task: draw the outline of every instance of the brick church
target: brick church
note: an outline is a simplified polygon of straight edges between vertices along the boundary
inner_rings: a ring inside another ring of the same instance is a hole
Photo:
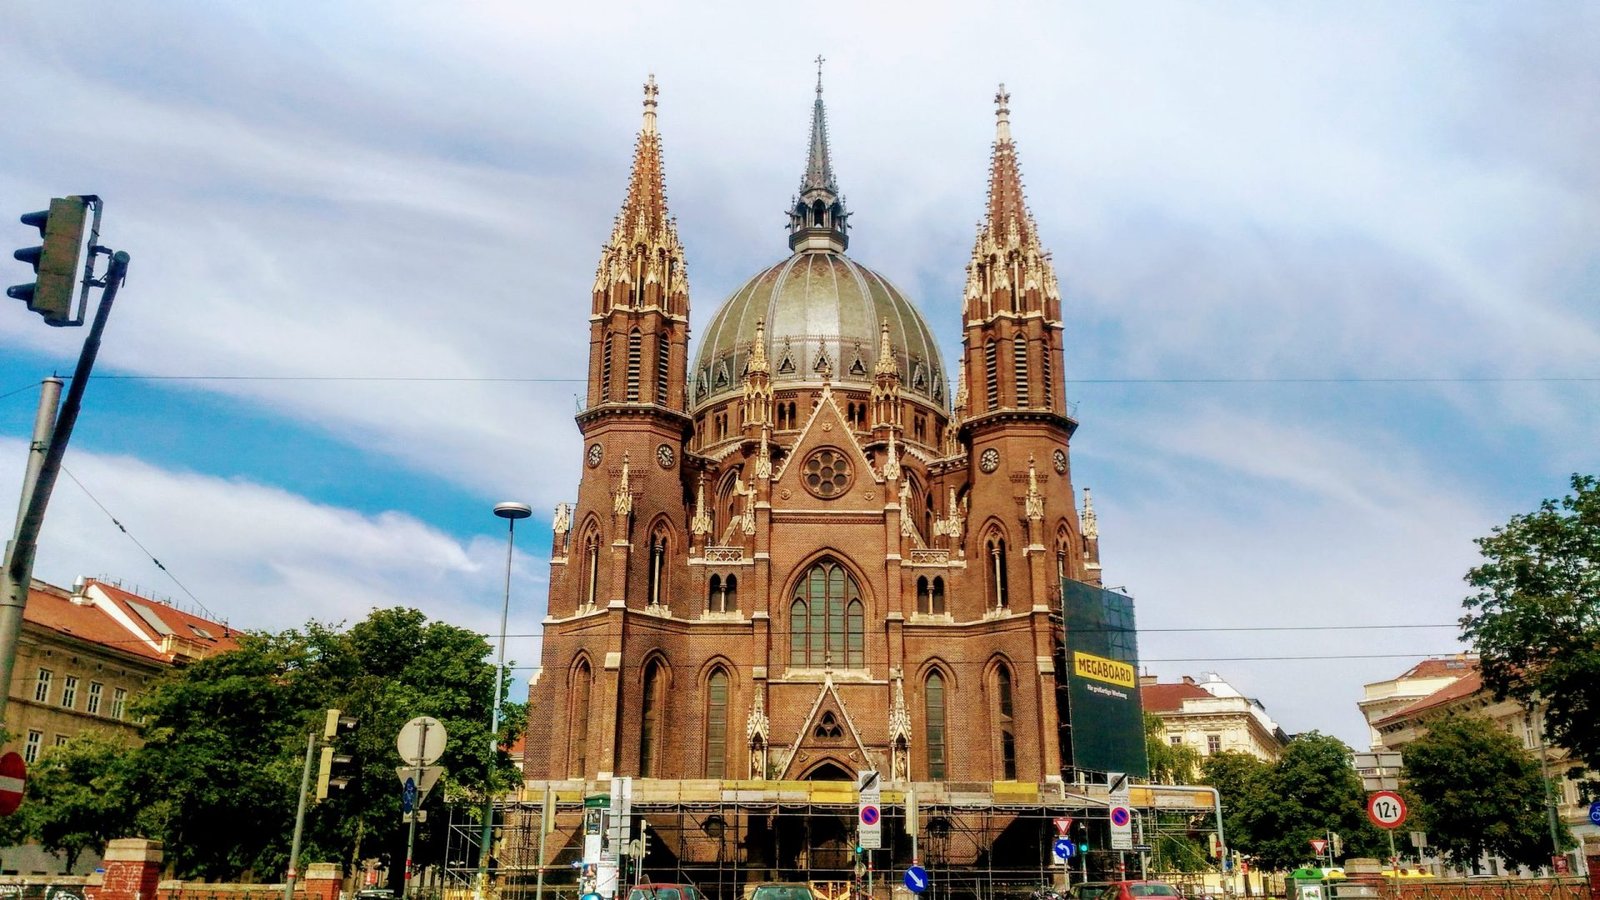
[[[1096,523],[1087,490],[1077,509],[1068,446],[1077,424],[1065,404],[1061,299],[1053,267],[1025,201],[1004,87],[999,92],[986,208],[966,266],[959,358],[949,366],[918,306],[887,277],[850,256],[850,218],[831,164],[821,82],[812,108],[808,154],[788,218],[787,253],[743,282],[718,304],[691,344],[687,259],[666,203],[656,85],[650,80],[623,206],[600,257],[592,292],[587,401],[576,420],[583,437],[583,472],[575,503],[557,509],[541,674],[532,687],[525,773],[531,784],[592,784],[616,776],[669,781],[810,782],[852,780],[859,769],[877,769],[889,783],[1058,782],[1070,765],[1065,704],[1058,702],[1061,579],[1100,583]]]

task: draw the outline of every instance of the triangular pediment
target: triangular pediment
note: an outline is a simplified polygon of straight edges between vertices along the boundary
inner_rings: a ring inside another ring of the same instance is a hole
[[[857,730],[829,674],[819,690],[806,717],[793,738],[784,771],[777,776],[781,779],[797,778],[818,759],[846,759],[858,761],[862,769],[870,765],[870,758]]]
[[[782,505],[845,511],[881,510],[885,502],[883,480],[872,466],[831,389],[825,388],[816,406],[802,428],[782,467],[774,475],[775,494],[791,501]]]

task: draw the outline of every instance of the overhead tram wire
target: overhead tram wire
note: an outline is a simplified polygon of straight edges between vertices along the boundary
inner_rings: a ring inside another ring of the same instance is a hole
[[[1207,657],[1160,658],[1139,659],[1138,663],[1142,666],[1149,664],[1168,663],[1254,662],[1263,661],[1286,662],[1356,660],[1452,658],[1462,656],[1467,651],[1458,650],[1424,653],[1356,654],[1320,654],[1269,656]],[[941,660],[941,664],[953,668],[971,668],[984,669],[990,665],[989,661],[963,661]],[[535,671],[546,667],[531,665],[510,667],[517,671]],[[623,663],[621,669],[639,669],[638,663]]]
[[[1460,628],[1460,622],[1433,624],[1383,624],[1320,626],[1310,625],[1278,626],[1233,626],[1197,627],[1135,628],[1135,634],[1172,633],[1209,633],[1303,631],[1352,631]],[[1098,633],[1114,631],[1120,632],[1126,629],[1100,628],[1078,628],[1070,630],[1080,633]],[[541,632],[507,634],[507,637],[524,638],[543,638],[545,633]]]
[[[1365,385],[1371,384],[1464,384],[1561,383],[1600,383],[1600,375],[1592,376],[1339,376],[1317,377],[1276,376],[1266,377],[1213,377],[1067,378],[1066,384],[1091,385],[1119,385],[1202,384],[1206,385],[1297,384]],[[165,381],[352,382],[441,383],[587,383],[587,377],[520,376],[289,375],[196,374],[96,374],[91,377],[98,380]]]
[[[195,604],[206,616],[214,621],[217,619],[216,615],[201,601],[158,559],[140,542],[80,480],[63,465],[60,470],[78,486],[89,499],[108,516],[112,523],[136,545],[150,560],[154,565],[171,579]]]

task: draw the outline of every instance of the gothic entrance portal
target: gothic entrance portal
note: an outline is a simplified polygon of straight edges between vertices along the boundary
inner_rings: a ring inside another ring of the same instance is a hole
[[[791,810],[780,807],[774,822],[778,865],[782,878],[800,881],[825,882],[850,882],[854,871],[854,808],[836,809],[810,806]],[[838,783],[841,790],[854,790],[855,774],[838,761],[826,760],[813,765],[803,776],[801,780]]]

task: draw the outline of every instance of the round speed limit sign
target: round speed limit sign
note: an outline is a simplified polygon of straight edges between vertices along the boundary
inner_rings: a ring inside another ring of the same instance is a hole
[[[1380,828],[1395,829],[1404,823],[1407,817],[1407,807],[1400,795],[1392,791],[1380,791],[1370,795],[1367,806],[1368,818]]]

